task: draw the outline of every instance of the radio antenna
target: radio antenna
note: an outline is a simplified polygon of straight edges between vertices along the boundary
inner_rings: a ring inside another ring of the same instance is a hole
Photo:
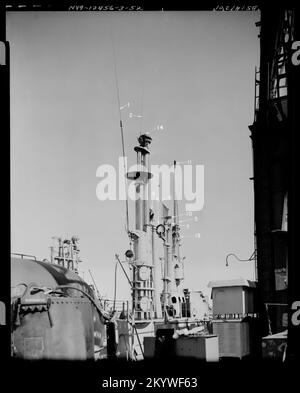
[[[113,54],[114,71],[116,87],[117,95],[117,99],[119,118],[119,123],[121,135],[122,151],[123,158],[124,174],[125,176],[127,171],[125,160],[125,153],[124,138],[123,125],[121,112],[120,97],[118,78],[116,60],[116,53],[115,49],[113,35],[111,31]],[[125,201],[126,205],[126,232],[129,233],[129,221],[128,202],[127,189],[126,192],[126,197]],[[127,185],[127,180],[126,175],[125,178],[125,185]]]

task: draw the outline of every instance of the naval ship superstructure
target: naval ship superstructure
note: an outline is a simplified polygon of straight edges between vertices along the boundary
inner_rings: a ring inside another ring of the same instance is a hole
[[[157,218],[153,209],[149,205],[149,183],[153,176],[149,169],[150,144],[153,138],[147,133],[139,135],[138,144],[134,149],[137,154],[137,164],[134,171],[126,172],[127,179],[134,182],[136,196],[135,201],[135,228],[127,231],[129,238],[130,248],[124,253],[130,269],[128,280],[131,290],[131,302],[113,302],[113,307],[107,308],[106,300],[100,298],[97,287],[88,284],[79,275],[78,267],[80,263],[78,237],[74,236],[70,239],[54,238],[57,242],[57,247],[51,246],[50,260],[38,261],[35,257],[17,254],[11,256],[12,286],[11,304],[12,310],[12,356],[28,359],[97,359],[120,357],[138,361],[145,357],[145,340],[156,337],[159,331],[170,331],[174,337],[183,334],[205,334],[210,320],[210,306],[201,291],[193,292],[183,288],[184,273],[183,262],[180,251],[181,245],[180,225],[177,200],[174,192],[172,216],[167,206],[162,205],[162,216]],[[156,252],[158,242],[163,244],[164,258],[157,258]],[[162,274],[159,260],[163,260]],[[117,303],[123,305],[118,311]],[[160,279],[163,285],[160,293]],[[117,255],[117,260],[125,271]]]
[[[154,337],[159,330],[167,329],[173,332],[174,337],[183,334],[195,333],[199,334],[208,332],[208,326],[210,318],[210,306],[207,298],[199,291],[193,292],[183,287],[184,273],[184,259],[181,255],[182,242],[177,199],[175,191],[175,185],[176,161],[174,161],[173,182],[173,215],[166,205],[162,204],[162,217],[150,207],[150,190],[149,183],[154,176],[150,171],[150,146],[152,139],[149,133],[143,133],[138,138],[139,145],[133,147],[138,157],[134,170],[126,173],[127,179],[134,182],[136,196],[135,201],[135,228],[128,231],[130,247],[125,253],[126,259],[130,267],[130,276],[129,281],[132,296],[130,311],[128,315],[131,327],[131,333],[128,333],[129,340],[127,344],[131,346],[131,356],[135,359],[142,359],[144,355],[144,337]],[[162,274],[156,253],[158,242],[162,243],[164,252]],[[159,279],[163,282],[161,294],[159,290]],[[120,355],[122,351],[117,351]]]

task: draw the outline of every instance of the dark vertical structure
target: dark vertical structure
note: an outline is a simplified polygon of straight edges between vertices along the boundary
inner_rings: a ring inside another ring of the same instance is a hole
[[[10,315],[10,252],[10,159],[9,155],[10,149],[10,123],[9,90],[9,46],[6,40],[6,23],[5,4],[0,4],[0,95],[1,141],[2,151],[1,158],[3,162],[1,167],[5,169],[1,179],[2,185],[2,191],[1,206],[2,210],[1,219],[3,229],[1,239],[5,246],[2,250],[2,259],[1,274],[5,279],[0,287],[0,339],[1,355],[4,356],[10,355],[10,327],[9,323]]]
[[[295,90],[296,79],[299,78],[299,70],[291,70],[291,48],[295,39],[297,12],[293,9],[285,10],[272,7],[272,11],[263,7],[261,11],[260,32],[260,46],[261,50],[260,67],[255,76],[255,106],[254,123],[250,127],[253,150],[254,172],[255,229],[257,252],[257,263],[260,321],[260,335],[274,334],[287,329],[289,319],[288,314],[291,298],[290,294],[300,287],[299,265],[296,260],[295,225],[295,213],[297,196],[295,191],[296,175],[294,167],[296,158],[295,143],[294,138],[299,121],[300,112],[297,113],[296,104],[299,99],[299,91]]]
[[[289,247],[288,278],[289,294],[288,298],[289,308],[288,351],[288,358],[300,360],[300,264],[298,252],[297,223],[299,227],[299,207],[300,197],[299,188],[296,184],[299,186],[299,169],[300,153],[298,149],[300,124],[300,26],[300,14],[299,7],[294,10],[293,21],[293,38],[291,45],[289,68],[289,99],[288,103],[289,119],[289,141],[290,145],[289,170],[289,201],[288,208],[290,213],[288,222],[289,232]]]

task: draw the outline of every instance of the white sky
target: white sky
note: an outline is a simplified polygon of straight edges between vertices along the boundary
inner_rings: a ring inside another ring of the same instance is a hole
[[[12,251],[33,254],[42,259],[49,258],[49,248],[52,236],[79,236],[83,263],[79,267],[87,281],[91,282],[88,269],[92,272],[100,292],[109,297],[113,297],[114,254],[119,253],[122,259],[128,245],[127,236],[124,230],[125,216],[125,201],[99,201],[96,197],[96,170],[99,165],[110,164],[117,167],[121,149],[117,96],[114,73],[113,46],[114,41],[121,105],[131,102],[130,112],[143,115],[143,119],[129,118],[128,111],[123,111],[126,152],[130,166],[135,163],[134,147],[140,130],[147,131],[162,123],[165,131],[153,134],[151,163],[158,164],[189,160],[205,167],[205,208],[197,214],[199,221],[183,232],[186,237],[201,232],[201,239],[185,238],[182,249],[186,257],[185,286],[209,292],[207,285],[210,280],[243,277],[253,279],[253,262],[241,263],[231,260],[229,268],[225,267],[226,254],[233,252],[245,260],[253,251],[253,185],[249,179],[252,175],[252,153],[248,127],[253,121],[254,85],[254,70],[259,58],[259,44],[255,22],[259,20],[258,12],[178,12],[96,13],[35,12],[7,14],[7,36],[11,50],[11,207]],[[129,288],[120,270],[118,280],[118,298],[129,295]],[[133,207],[130,203],[130,221],[134,222]]]

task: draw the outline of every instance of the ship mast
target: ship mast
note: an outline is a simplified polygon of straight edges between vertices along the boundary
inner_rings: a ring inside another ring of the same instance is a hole
[[[128,172],[126,175],[129,180],[135,181],[135,230],[128,232],[133,242],[134,248],[132,267],[132,297],[134,317],[136,321],[144,321],[151,320],[156,317],[156,310],[157,308],[155,296],[155,264],[153,252],[154,246],[154,241],[152,224],[150,223],[148,203],[149,197],[149,193],[148,182],[153,176],[149,169],[149,157],[150,153],[149,149],[152,139],[149,134],[141,134],[138,139],[139,145],[134,148],[137,154],[137,164],[136,171]]]
[[[163,292],[162,293],[162,306],[166,323],[169,317],[180,317],[182,314],[182,307],[181,302],[183,297],[179,294],[179,285],[184,278],[183,273],[183,264],[180,255],[180,232],[178,208],[178,202],[176,194],[176,161],[174,161],[173,195],[173,217],[169,213],[169,209],[163,203],[163,223],[157,226],[156,231],[159,237],[163,240],[164,254]]]
[[[174,219],[172,231],[172,257],[174,269],[175,280],[176,290],[184,278],[183,265],[180,255],[181,240],[180,236],[179,215],[178,206],[178,202],[176,192],[176,161],[174,161],[174,169],[173,192],[173,211]]]
[[[56,249],[53,245],[50,247],[51,255],[51,263],[57,264],[66,268],[73,271],[78,274],[78,265],[81,261],[79,257],[79,252],[80,252],[78,244],[79,238],[73,235],[71,239],[65,239],[53,237],[52,239],[57,240],[58,245]]]

